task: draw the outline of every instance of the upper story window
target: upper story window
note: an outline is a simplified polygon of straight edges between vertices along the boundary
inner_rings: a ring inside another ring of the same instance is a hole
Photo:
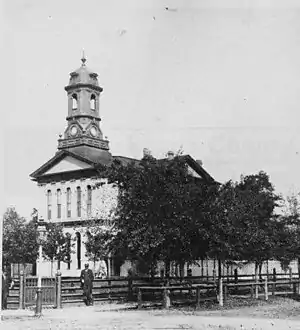
[[[69,188],[67,188],[67,217],[70,218],[71,216],[71,189]]]
[[[92,207],[92,189],[90,185],[88,185],[87,188],[87,215],[89,216],[91,215]]]
[[[79,187],[77,187],[77,216],[80,217],[81,217],[81,188]]]
[[[57,218],[60,219],[61,217],[61,189],[57,189]]]
[[[72,108],[73,110],[77,110],[78,106],[78,103],[77,94],[73,93],[75,94],[72,94]]]
[[[96,96],[93,94],[92,93],[90,100],[90,108],[91,110],[95,110],[96,108]]]
[[[52,202],[52,194],[51,190],[48,190],[47,193],[47,216],[48,220],[51,220],[51,216]]]

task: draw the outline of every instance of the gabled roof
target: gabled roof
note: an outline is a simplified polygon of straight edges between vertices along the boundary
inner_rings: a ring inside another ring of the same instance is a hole
[[[141,161],[140,160],[128,157],[122,156],[113,156],[114,161],[115,160],[119,160],[123,165],[131,164],[129,163],[135,162],[133,163],[137,164]]]
[[[84,146],[86,147],[77,147],[70,149],[66,149],[59,151],[47,162],[31,174],[29,175],[36,180],[39,177],[46,175],[52,174],[54,173],[45,173],[48,171],[67,157],[71,157],[90,166],[91,169],[97,169],[100,165],[104,165],[109,166],[113,160],[119,160],[122,165],[126,165],[133,162],[133,163],[137,164],[141,161],[136,159],[122,156],[113,156],[107,151]],[[196,161],[189,155],[178,156],[183,158],[193,171],[195,171],[200,177],[209,182],[216,182],[205,169]],[[167,159],[160,159],[163,161]]]
[[[213,177],[196,161],[189,155],[178,156],[181,157],[182,157],[190,167],[203,177],[205,180],[210,181],[215,181]]]
[[[71,149],[67,149],[67,150],[70,154],[71,155],[79,157],[84,160],[89,161],[94,165],[99,164],[105,165],[109,164],[112,160],[112,156],[111,153],[106,150],[103,150],[87,146],[79,146]]]
[[[87,155],[86,151],[82,150],[87,148],[83,148],[79,147],[78,149],[76,148],[71,149],[73,150],[67,149],[69,150],[66,149],[59,151],[48,161],[40,167],[37,170],[30,174],[30,177],[35,178],[36,178],[44,174],[51,168],[68,156],[69,156],[87,164],[91,165],[92,168],[95,165],[100,162],[99,156],[99,152],[97,149],[97,154],[92,152]],[[102,158],[104,159],[103,163],[105,163],[105,157]]]
[[[216,182],[212,176],[196,161],[189,155],[183,155],[178,157],[182,158],[189,165],[191,169],[195,171],[200,177],[207,181],[212,182]],[[113,156],[113,159],[117,159],[118,160],[124,165],[128,164],[133,162],[133,163],[137,164],[141,161],[139,160],[127,157],[119,156]],[[167,161],[167,159],[163,158],[164,159],[159,159],[159,161]]]

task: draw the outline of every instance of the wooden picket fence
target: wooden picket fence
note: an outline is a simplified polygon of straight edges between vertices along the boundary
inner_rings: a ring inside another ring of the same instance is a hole
[[[8,303],[8,308],[13,309],[23,309],[28,308],[35,307],[36,303],[36,297],[38,286],[38,277],[34,276],[26,276],[22,272],[18,278],[14,279],[14,288],[9,292]],[[42,295],[42,305],[45,306],[55,308],[60,306],[61,296],[61,275],[58,274],[56,277],[44,277],[41,279]]]

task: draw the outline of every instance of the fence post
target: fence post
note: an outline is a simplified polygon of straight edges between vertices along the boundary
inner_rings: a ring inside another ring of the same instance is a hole
[[[256,280],[254,284],[255,286],[255,299],[258,299],[259,287],[259,282]]]
[[[250,295],[252,299],[254,295],[253,284],[251,284],[250,289]]]
[[[297,294],[297,288],[296,283],[294,283],[292,284],[293,288],[293,295],[296,296]]]
[[[58,280],[57,278],[58,274],[58,270],[56,274],[55,272],[54,285],[55,294],[54,295],[55,299],[54,304],[54,308],[58,308]]]
[[[275,296],[276,287],[276,283],[274,281],[272,284],[272,296]]]
[[[61,272],[59,270],[56,274],[56,305],[57,308],[60,309],[62,308],[62,296],[61,298],[62,292],[61,276]]]
[[[293,268],[289,267],[289,275],[290,287],[293,288],[292,281],[292,269]]]
[[[129,278],[128,279],[128,299],[129,301],[133,300],[133,281],[131,277]]]
[[[225,303],[228,297],[228,288],[227,284],[224,284],[224,298],[223,299]]]
[[[237,284],[238,284],[238,269],[236,269],[238,268],[234,269],[234,283]],[[234,290],[235,294],[238,294],[238,286],[236,286]]]
[[[200,305],[200,288],[201,287],[197,286],[196,291],[196,307],[199,307]]]
[[[223,280],[221,277],[219,280],[219,304],[222,308],[223,304]]]
[[[276,282],[276,268],[273,268],[273,281]]]
[[[164,289],[163,292],[163,308],[168,309],[170,306],[170,293],[168,289]]]
[[[213,269],[213,282],[216,283],[216,271],[217,270]]]
[[[137,297],[138,303],[138,309],[141,309],[142,305],[142,294],[141,289],[142,288],[138,287],[138,293]]]
[[[19,309],[23,309],[25,308],[24,303],[25,299],[24,294],[25,293],[24,272],[22,271],[20,272],[19,281]]]
[[[236,285],[238,282],[238,269],[235,269],[234,272],[234,281]]]
[[[268,298],[268,280],[266,276],[264,285],[265,293],[265,299],[267,302]]]

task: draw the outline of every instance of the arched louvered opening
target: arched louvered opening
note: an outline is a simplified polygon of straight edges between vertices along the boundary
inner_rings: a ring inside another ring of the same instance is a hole
[[[78,103],[77,94],[73,93],[75,94],[72,94],[72,108],[73,110],[77,110],[78,106]]]
[[[96,96],[93,94],[92,93],[90,100],[90,108],[91,110],[95,110],[96,108]]]

